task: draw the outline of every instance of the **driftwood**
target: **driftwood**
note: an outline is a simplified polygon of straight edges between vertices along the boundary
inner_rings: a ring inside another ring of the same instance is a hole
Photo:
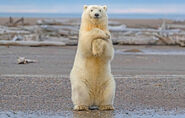
[[[41,26],[41,27],[43,34],[44,35],[55,36],[60,37],[58,36],[68,37],[70,40],[71,38],[74,39],[74,38],[77,39],[78,35],[78,27],[72,26],[59,26],[51,25],[53,26],[49,25],[51,26],[45,25],[43,26]]]
[[[113,39],[113,44],[124,45],[152,45],[161,44],[158,39],[154,38],[156,37],[151,37],[137,36],[138,37],[132,36],[133,37],[129,36],[124,36],[126,37],[122,37],[121,39]]]
[[[5,34],[7,35],[0,35],[0,40],[11,40],[12,39],[11,35]]]
[[[9,22],[6,24],[9,26],[14,27],[18,25],[18,23],[22,23],[20,24],[24,25],[24,18],[23,17],[14,22],[14,20],[11,16],[9,19]]]
[[[13,41],[18,41],[23,40],[23,37],[22,37],[18,35],[19,36],[14,36],[12,40]]]
[[[109,26],[109,30],[112,32],[121,32],[125,30],[126,29],[126,25],[122,25],[118,26]]]
[[[155,35],[158,39],[159,37],[159,41],[160,39],[164,44],[169,45],[178,45],[182,47],[184,47],[185,45],[185,37],[184,40],[176,37],[172,37],[166,36]],[[177,39],[172,39],[175,38]]]
[[[63,31],[67,31],[74,32],[76,34],[78,32],[79,28],[74,26],[52,26],[45,25],[41,26],[41,30],[42,28],[44,31],[53,32]]]
[[[66,44],[62,42],[58,42],[44,41],[0,41],[0,45],[7,46],[33,46],[37,47],[42,46],[65,46]]]
[[[13,23],[13,26],[17,25],[20,21],[22,24],[23,26],[24,24],[24,18],[21,18],[19,19]]]
[[[183,29],[184,30],[185,29],[185,25],[180,24],[182,25],[174,24],[169,24],[166,26],[170,29]]]
[[[13,30],[9,29],[5,29],[2,31],[0,31],[0,35],[3,35],[10,34],[8,35],[13,34],[30,34],[30,32],[18,29]]]
[[[108,24],[110,26],[119,26],[121,24],[119,22],[113,21],[109,21]]]
[[[175,40],[173,40],[168,37],[164,37],[156,34],[155,36],[158,38],[160,39],[158,40],[161,40],[164,44],[171,45],[175,45],[176,44]]]
[[[185,40],[184,31],[182,34],[182,31],[178,29],[170,30],[166,30],[169,29],[170,25],[169,24],[167,28],[167,26],[164,20],[163,23],[159,29],[161,31],[158,33],[153,35],[156,37],[165,44],[168,45],[176,45],[183,46],[184,48],[185,44]],[[174,26],[176,29],[177,27],[176,25],[171,25],[172,28]],[[169,32],[170,31],[178,31],[176,32]],[[181,26],[177,26],[180,28],[182,28]],[[168,32],[164,32],[167,31],[168,31]]]
[[[127,28],[123,26],[113,26],[108,28],[111,30],[109,31],[114,32],[144,32],[159,33],[161,32],[171,34],[175,33],[179,33],[181,31],[178,29],[165,30],[155,29],[149,29],[141,28],[143,29],[139,28]]]
[[[71,23],[67,21],[69,20],[52,19],[44,19],[42,20],[38,20],[37,23],[39,25],[56,25],[69,26],[78,26],[81,24],[79,23]]]
[[[18,64],[22,64],[35,63],[39,61],[28,59],[27,59],[24,57],[20,57],[17,59],[18,63]]]

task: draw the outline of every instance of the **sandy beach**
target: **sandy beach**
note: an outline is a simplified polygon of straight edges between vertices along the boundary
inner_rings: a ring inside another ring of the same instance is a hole
[[[83,118],[90,117],[111,118],[116,117],[120,118],[125,117],[149,117],[166,118],[170,117],[177,118],[184,118],[185,103],[185,91],[184,93],[185,85],[184,74],[185,68],[184,63],[185,53],[175,54],[166,52],[170,51],[179,52],[184,52],[185,49],[177,46],[115,46],[116,51],[114,59],[112,63],[112,72],[114,75],[117,85],[115,101],[115,111],[102,111],[72,112],[72,106],[70,89],[69,75],[73,62],[76,50],[76,46],[54,47],[8,47],[0,46],[0,83],[1,89],[0,96],[1,100],[0,105],[0,116],[5,118],[9,116],[21,117],[27,114],[31,115],[33,117],[63,117],[68,117]],[[39,61],[37,63],[23,64],[17,64],[17,57],[22,56]],[[130,49],[137,49],[143,51],[143,53],[119,53],[121,51]],[[152,54],[152,50],[157,53]],[[145,50],[149,50],[149,52],[144,52]]]

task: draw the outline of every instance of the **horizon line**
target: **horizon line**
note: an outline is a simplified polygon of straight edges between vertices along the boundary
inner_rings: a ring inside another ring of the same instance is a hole
[[[31,14],[80,14],[83,12],[0,12],[1,13],[10,13],[17,14],[15,13],[24,14],[24,13]],[[165,14],[163,15],[168,14],[172,14],[185,15],[185,13],[169,13],[171,12],[167,13],[154,13],[150,12],[152,13],[148,12],[147,13],[145,12],[126,12],[128,13],[124,12],[123,13],[119,12],[108,12],[108,14],[162,14],[160,15]]]

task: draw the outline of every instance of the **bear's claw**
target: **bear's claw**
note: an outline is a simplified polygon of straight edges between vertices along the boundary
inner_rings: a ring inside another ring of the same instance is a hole
[[[76,111],[84,111],[89,110],[88,107],[89,106],[83,105],[75,105],[73,109]]]
[[[114,110],[114,107],[111,105],[101,105],[100,107],[99,105],[99,110]]]

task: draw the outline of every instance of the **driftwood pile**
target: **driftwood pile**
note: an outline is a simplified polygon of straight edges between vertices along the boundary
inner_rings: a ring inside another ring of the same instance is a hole
[[[45,20],[38,20],[37,25],[31,26],[0,26],[0,45],[10,45],[37,46],[56,46],[73,45],[77,45],[78,33],[80,25],[80,23],[75,21],[71,22],[67,20],[47,19],[43,19]],[[158,29],[138,28],[128,28],[126,25],[115,22],[110,22],[109,24],[109,28],[111,32],[112,38],[114,44],[123,45],[129,44],[130,45],[174,45],[185,46],[185,25],[167,24],[164,21],[163,23]]]

